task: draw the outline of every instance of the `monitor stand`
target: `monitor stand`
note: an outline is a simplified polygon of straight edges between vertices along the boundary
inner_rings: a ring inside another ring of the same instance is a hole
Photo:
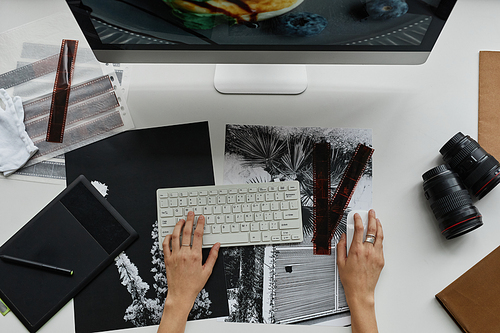
[[[306,67],[305,65],[271,64],[217,64],[214,77],[214,86],[217,91],[223,94],[299,94],[305,91],[308,85]]]

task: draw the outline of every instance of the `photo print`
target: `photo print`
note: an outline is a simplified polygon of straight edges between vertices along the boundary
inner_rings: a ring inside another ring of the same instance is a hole
[[[156,192],[158,188],[213,185],[214,181],[208,122],[193,123],[127,131],[94,143],[65,154],[67,179],[68,183],[83,173],[110,203],[139,234],[139,238],[109,266],[74,298],[75,315],[75,332],[80,333],[98,332],[159,324],[168,288],[162,251],[158,238]],[[189,320],[228,316],[228,306],[223,259],[221,255],[215,265],[211,276],[195,303]],[[203,249],[204,258],[208,257],[209,249]]]
[[[319,255],[314,253],[313,239],[315,227],[315,213],[313,151],[316,144],[327,143],[329,148],[327,155],[329,175],[329,193],[334,194],[359,144],[372,146],[372,131],[367,129],[303,127],[287,127],[252,125],[226,125],[224,172],[224,184],[254,183],[295,180],[300,182],[304,239],[303,243],[284,245],[223,248],[227,289],[230,309],[226,321],[239,322],[282,324],[313,324],[320,323],[338,326],[350,324],[350,315],[336,265],[336,246],[341,234],[346,231],[346,217],[352,209],[370,209],[372,199],[372,159],[369,160],[356,186],[347,208],[331,239],[331,255]]]

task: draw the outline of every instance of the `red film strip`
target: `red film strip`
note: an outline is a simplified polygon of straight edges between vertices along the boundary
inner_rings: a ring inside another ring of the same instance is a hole
[[[314,245],[314,254],[329,254],[329,246],[328,249],[328,253],[324,253],[330,238],[331,238],[329,228],[329,213],[330,189],[330,164],[331,148],[329,143],[323,142],[314,144],[313,153],[313,187],[314,209],[314,218],[315,224],[314,235],[312,241]]]
[[[314,250],[314,254],[331,254],[331,239],[341,220],[357,185],[373,153],[373,149],[363,144],[359,144],[345,171],[333,197],[328,204],[327,224],[325,227],[325,220],[321,219],[316,221],[315,233],[313,238]],[[317,192],[316,185],[325,184],[322,182],[316,182],[317,170],[314,168],[314,191]],[[328,167],[330,162],[328,159]],[[324,204],[322,202],[322,210]],[[330,187],[328,182],[328,188]],[[318,192],[322,190],[318,189]]]
[[[68,105],[70,91],[78,42],[75,40],[63,40],[61,47],[53,92],[48,126],[47,131],[46,141],[51,142],[62,143],[63,139]]]

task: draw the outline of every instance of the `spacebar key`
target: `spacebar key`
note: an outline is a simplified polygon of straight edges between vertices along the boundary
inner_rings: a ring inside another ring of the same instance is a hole
[[[239,233],[225,234],[221,233],[219,234],[213,234],[203,235],[203,245],[212,245],[218,242],[220,242],[222,246],[230,244],[250,243],[249,242],[249,237],[247,233]]]

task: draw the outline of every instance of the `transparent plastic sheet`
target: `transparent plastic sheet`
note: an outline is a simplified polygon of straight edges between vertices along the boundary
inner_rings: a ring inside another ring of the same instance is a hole
[[[10,178],[25,178],[26,174],[44,178],[62,179],[64,173],[60,166],[64,165],[61,157],[64,153],[134,127],[134,125],[126,104],[127,85],[121,85],[122,79],[127,77],[126,68],[122,67],[116,73],[112,65],[102,64],[97,61],[70,13],[60,12],[0,34],[0,47],[2,54],[0,61],[0,86],[4,86],[11,96],[21,96],[25,110],[25,122],[28,133],[35,144],[40,150],[25,166]],[[79,40],[78,53],[76,58],[68,109],[68,120],[65,130],[65,138],[63,143],[55,143],[41,142],[45,139],[52,92],[56,75],[57,63],[62,39],[72,39]],[[28,180],[39,181],[32,178],[28,176]],[[61,30],[62,25],[65,29]]]

